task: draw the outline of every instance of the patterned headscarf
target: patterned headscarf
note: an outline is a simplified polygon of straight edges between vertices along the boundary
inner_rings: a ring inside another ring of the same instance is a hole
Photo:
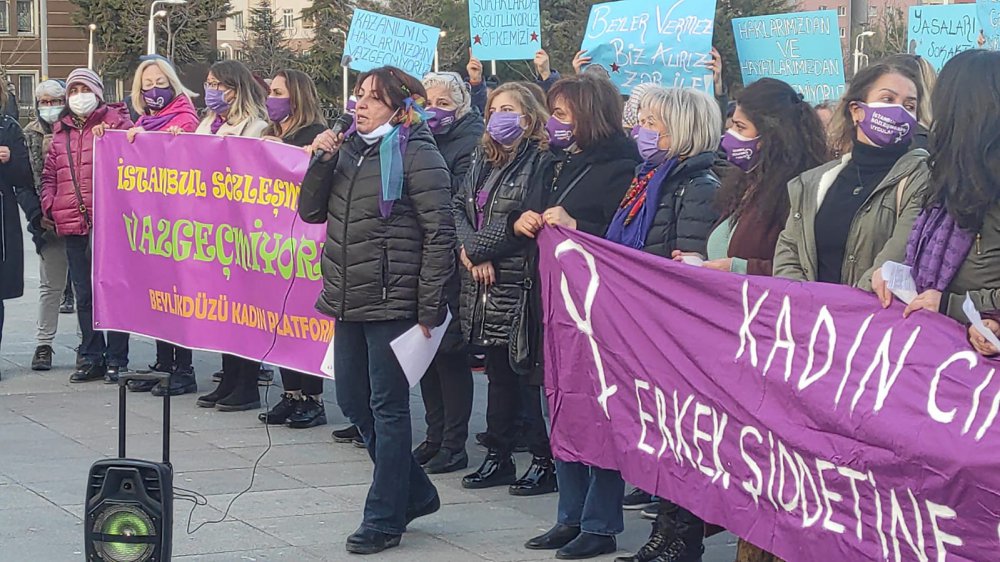
[[[655,86],[655,84],[649,83],[643,83],[634,87],[630,96],[625,103],[623,111],[623,119],[622,124],[624,129],[630,130],[639,124],[638,113],[642,98],[647,92]]]

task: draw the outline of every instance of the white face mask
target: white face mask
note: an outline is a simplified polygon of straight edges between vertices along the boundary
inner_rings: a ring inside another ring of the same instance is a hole
[[[63,111],[65,107],[61,105],[59,106],[55,106],[39,107],[39,115],[41,119],[50,124],[56,123]]]
[[[93,92],[77,93],[69,97],[69,106],[72,112],[80,117],[84,117],[88,116],[97,108],[99,103],[96,95]]]
[[[358,134],[367,144],[372,145],[379,141],[383,137],[391,132],[395,126],[388,122],[387,122],[377,128],[369,133],[362,133],[358,130]]]

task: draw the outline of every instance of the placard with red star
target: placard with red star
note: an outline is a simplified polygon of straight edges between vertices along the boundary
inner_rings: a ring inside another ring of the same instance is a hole
[[[541,34],[539,0],[469,0],[469,18],[472,55],[482,60],[531,60],[542,45]]]

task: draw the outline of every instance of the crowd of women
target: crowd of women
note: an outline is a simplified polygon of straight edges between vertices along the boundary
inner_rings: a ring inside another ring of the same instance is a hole
[[[22,293],[20,226],[12,195],[24,210],[41,258],[41,290],[35,370],[52,368],[52,338],[68,270],[75,294],[81,340],[73,382],[114,381],[129,364],[127,334],[93,330],[90,249],[93,139],[109,129],[127,130],[130,139],[150,131],[260,137],[323,152],[303,179],[299,211],[303,221],[327,224],[318,310],[337,319],[334,347],[337,403],[353,425],[333,437],[365,446],[375,465],[361,527],[346,540],[347,551],[366,554],[397,546],[410,521],[439,510],[441,501],[427,474],[453,472],[470,465],[466,448],[473,393],[470,354],[484,355],[488,387],[485,432],[475,437],[488,452],[478,468],[461,479],[464,488],[508,487],[512,496],[559,492],[555,526],[525,543],[527,549],[554,550],[558,559],[585,559],[617,551],[626,508],[652,506],[650,539],[627,562],[699,561],[705,535],[718,530],[686,507],[636,489],[629,495],[617,471],[552,459],[543,409],[542,315],[534,238],[547,226],[575,229],[666,258],[741,275],[771,275],[802,281],[845,284],[875,293],[886,308],[894,299],[879,271],[882,263],[896,261],[911,266],[919,295],[903,313],[944,314],[964,322],[960,305],[966,292],[987,316],[1000,308],[1000,263],[989,257],[1000,251],[1000,53],[976,49],[955,56],[937,76],[919,56],[896,55],[859,71],[838,103],[815,109],[784,82],[763,78],[740,91],[732,102],[694,90],[642,85],[624,102],[605,73],[588,71],[582,56],[575,76],[559,77],[540,51],[537,82],[488,83],[477,60],[470,60],[467,79],[453,72],[430,73],[420,81],[391,66],[362,73],[353,92],[354,125],[342,134],[327,129],[311,79],[291,69],[261,81],[235,60],[215,63],[204,84],[205,114],[200,118],[170,62],[155,55],[141,62],[132,86],[135,123],[125,106],[105,103],[101,78],[85,68],[38,86],[37,119],[23,133],[9,116],[0,123],[0,186],[3,190],[4,262],[0,298]],[[421,386],[427,425],[426,440],[413,448],[408,383],[388,344],[417,322],[427,335],[444,322],[449,308],[455,318]],[[261,422],[302,428],[325,424],[322,379],[282,368],[282,400],[260,416]],[[230,412],[260,408],[258,362],[224,354],[217,388],[197,400],[198,405]],[[171,374],[161,384],[131,382],[130,390],[176,395],[197,391],[190,350],[159,341],[153,370]],[[775,561],[777,557],[742,541],[737,556],[740,561]],[[970,345],[985,356],[999,352],[970,328]],[[518,446],[530,451],[533,461],[520,476],[513,455]],[[721,91],[721,65],[715,60],[716,85]]]

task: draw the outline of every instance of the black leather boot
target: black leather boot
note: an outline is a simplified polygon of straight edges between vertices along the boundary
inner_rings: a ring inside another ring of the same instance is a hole
[[[558,490],[556,477],[555,466],[551,458],[538,457],[536,456],[523,476],[510,486],[509,493],[515,496],[533,496],[556,492]]]
[[[701,562],[704,549],[704,523],[700,518],[680,507],[669,522],[667,545],[661,553],[650,562]]]
[[[469,489],[480,489],[513,484],[516,479],[516,466],[511,453],[503,453],[491,449],[477,471],[464,477],[462,481],[462,487]]]
[[[672,525],[672,513],[665,512],[662,508],[660,508],[656,519],[652,524],[651,534],[647,542],[639,549],[635,555],[616,558],[616,562],[650,562],[659,556],[667,547],[670,537],[668,533]]]
[[[583,532],[573,540],[558,550],[555,557],[561,560],[580,560],[593,558],[616,552],[617,545],[615,536],[607,536]]]
[[[244,372],[236,375],[237,380],[233,391],[228,395],[220,399],[216,402],[215,407],[218,411],[231,412],[251,410],[260,408],[260,395],[258,390],[256,377],[248,377]],[[228,375],[223,380],[224,384],[229,377]]]
[[[525,548],[532,550],[555,550],[560,549],[568,544],[579,536],[581,532],[581,527],[558,524],[542,535],[533,538],[525,543]]]
[[[232,393],[236,385],[236,375],[231,375],[227,376],[222,376],[216,389],[212,392],[206,395],[199,397],[196,402],[199,407],[208,408],[214,408],[218,401]]]

